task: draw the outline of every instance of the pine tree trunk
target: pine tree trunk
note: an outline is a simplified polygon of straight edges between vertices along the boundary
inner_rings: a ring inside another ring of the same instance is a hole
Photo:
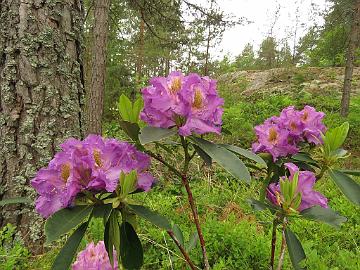
[[[81,0],[38,1],[34,0],[0,0],[0,157],[0,199],[19,197],[25,197],[35,199],[36,195],[34,190],[30,187],[29,182],[34,176],[39,168],[46,165],[53,156],[59,144],[69,137],[81,137],[82,131],[83,77],[81,55],[82,27],[83,23],[83,9]],[[42,252],[43,233],[43,220],[34,211],[33,206],[23,205],[12,205],[0,208],[0,227],[8,223],[16,225],[21,236],[32,252],[37,253]]]
[[[354,66],[355,54],[356,46],[359,34],[360,24],[360,0],[355,0],[354,2],[355,6],[353,12],[353,21],[351,26],[351,30],[349,40],[346,57],[346,61],[345,74],[344,80],[343,91],[341,103],[341,116],[345,117],[348,115],[349,111],[350,99],[352,79]]]
[[[94,25],[93,34],[92,57],[92,68],[91,85],[87,94],[86,118],[87,122],[86,129],[86,134],[102,134],[102,120],[105,86],[106,64],[106,53],[108,30],[108,17],[110,5],[110,0],[94,0]]]

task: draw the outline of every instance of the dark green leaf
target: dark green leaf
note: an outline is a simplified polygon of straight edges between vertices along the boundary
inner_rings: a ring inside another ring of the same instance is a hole
[[[160,228],[167,230],[171,230],[171,226],[169,222],[166,218],[162,216],[158,213],[154,211],[153,211],[146,207],[141,205],[129,205],[130,209],[131,209],[139,216],[147,220]]]
[[[360,185],[351,178],[351,177],[344,173],[340,171],[335,170],[331,170],[330,169],[329,174],[334,181],[347,198],[352,202],[357,205],[360,205]]]
[[[141,130],[139,137],[141,144],[147,144],[153,142],[159,141],[163,139],[171,136],[176,134],[178,130],[174,129],[167,129],[148,126],[147,126],[142,129]]]
[[[98,218],[102,218],[104,220],[104,224],[106,224],[110,214],[111,214],[112,209],[112,205],[110,204],[105,204],[101,205],[95,205],[92,213],[93,217]]]
[[[124,132],[133,140],[136,141],[138,140],[139,134],[140,129],[137,123],[131,123],[127,121],[120,121],[119,123]]]
[[[194,248],[195,248],[199,239],[198,234],[196,231],[190,235],[190,238],[186,248],[186,251],[189,252]]]
[[[12,204],[32,204],[33,202],[34,201],[26,197],[19,197],[17,198],[12,198],[4,199],[0,201],[0,206],[2,206]]]
[[[127,222],[122,222],[120,229],[120,251],[121,261],[125,269],[140,269],[143,263],[143,249],[140,241],[136,233],[131,224]]]
[[[233,153],[225,148],[200,138],[192,137],[191,139],[205,152],[214,160],[220,164],[220,165],[234,176],[249,183],[250,183],[251,178],[250,174],[248,170],[242,161]]]
[[[115,210],[113,211],[112,211],[105,226],[104,237],[104,243],[111,263],[113,266],[113,248],[115,247],[116,250],[118,255],[120,254],[120,237],[119,216],[119,211]]]
[[[265,161],[259,156],[248,150],[241,148],[237,146],[224,144],[220,146],[222,146],[231,151],[247,158],[254,161],[259,164],[265,167],[267,167],[267,165]]]
[[[184,237],[182,232],[180,228],[177,224],[174,224],[173,228],[172,229],[173,232],[176,238],[181,245],[182,246],[184,247]]]
[[[76,207],[62,209],[53,214],[46,222],[45,227],[45,234],[47,238],[46,244],[58,239],[62,235],[68,232],[83,222],[89,215],[93,210],[93,205],[83,205],[81,206],[74,206]]]
[[[360,176],[360,170],[339,170],[342,172],[346,174],[356,176]]]
[[[211,166],[212,162],[212,161],[211,157],[198,146],[194,144],[193,145],[193,146],[197,154],[200,156],[207,166]]]
[[[268,209],[272,210],[276,210],[276,208],[264,202],[258,201],[260,200],[252,199],[248,199],[248,202],[252,207],[255,211],[262,211]]]
[[[57,256],[52,266],[52,270],[65,270],[69,269],[70,266],[77,251],[79,245],[81,241],[85,234],[88,224],[88,222],[85,222],[74,231],[74,232],[69,238]]]
[[[300,262],[306,258],[306,256],[301,244],[294,233],[289,229],[288,228],[285,230],[285,234],[287,247],[292,264],[295,270],[301,270],[306,269],[299,266]]]
[[[347,220],[346,218],[333,211],[332,209],[328,208],[323,208],[317,205],[315,206],[304,210],[299,214],[304,217],[308,219],[319,221],[323,222],[335,227],[339,227],[341,224]]]
[[[298,161],[301,161],[309,163],[316,163],[316,161],[311,158],[307,153],[298,153],[294,155],[290,158]]]

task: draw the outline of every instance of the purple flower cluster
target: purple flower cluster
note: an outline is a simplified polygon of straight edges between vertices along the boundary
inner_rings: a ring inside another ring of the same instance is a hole
[[[145,154],[137,150],[133,145],[113,139],[105,139],[100,136],[94,135],[89,135],[86,139],[82,141],[71,138],[64,142],[61,146],[62,151],[58,152],[50,162],[48,166],[39,170],[35,178],[31,181],[31,185],[35,188],[39,195],[36,201],[36,209],[45,218],[62,208],[66,208],[72,204],[77,194],[86,190],[95,193],[104,191],[113,192],[118,185],[121,172],[128,173],[133,170],[138,172],[137,187],[147,192],[156,180],[146,171],[150,165],[150,158]]]
[[[316,205],[318,205],[324,208],[328,208],[327,202],[327,198],[320,193],[313,190],[313,187],[316,181],[316,178],[313,172],[307,171],[300,171],[296,165],[292,163],[285,163],[285,166],[289,171],[291,175],[287,178],[284,177],[283,180],[288,181],[292,181],[294,177],[295,173],[299,172],[298,179],[298,183],[297,187],[296,192],[301,194],[301,202],[298,209],[295,210],[301,211]],[[280,187],[279,183],[273,183],[268,186],[267,191],[267,197],[272,204],[276,205],[281,206],[284,199],[281,193]]]
[[[112,267],[103,241],[101,241],[96,245],[92,242],[88,244],[86,248],[78,254],[76,261],[72,264],[72,270],[83,270],[87,269],[92,270],[109,270],[118,269],[118,263],[115,249],[113,253],[114,263],[114,267]]]
[[[142,93],[144,101],[144,108],[140,115],[141,119],[151,126],[165,128],[169,128],[175,126],[179,127],[179,134],[183,136],[190,136],[192,133],[201,134],[212,132],[220,134],[221,128],[223,110],[221,106],[223,105],[223,99],[219,97],[216,88],[216,81],[206,77],[201,77],[197,74],[190,74],[186,77],[180,72],[173,72],[167,77],[155,77],[150,80],[151,86],[142,89]]]
[[[322,112],[317,112],[312,106],[305,106],[302,111],[295,110],[294,106],[290,106],[282,110],[282,111],[279,117],[274,116],[268,119],[261,125],[256,126],[255,130],[258,140],[257,142],[253,143],[252,148],[254,152],[268,152],[273,156],[274,162],[279,157],[295,154],[299,151],[298,143],[305,141],[318,145],[322,143],[321,133],[325,132],[326,128],[321,119],[326,115]]]

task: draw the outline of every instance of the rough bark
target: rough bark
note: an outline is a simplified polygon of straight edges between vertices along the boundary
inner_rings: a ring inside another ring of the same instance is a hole
[[[341,116],[345,117],[348,115],[349,111],[350,100],[352,80],[354,66],[355,54],[356,46],[359,35],[360,23],[360,0],[354,0],[353,20],[352,22],[350,35],[348,45],[346,57],[346,62],[344,82],[343,89],[341,104]]]
[[[110,4],[110,0],[94,0],[94,26],[93,30],[92,61],[92,68],[91,85],[87,93],[86,120],[87,120],[86,131],[87,134],[102,134],[102,120],[104,99],[106,67],[106,53],[108,30],[108,20]]]
[[[32,0],[0,0],[0,157],[0,199],[19,197],[26,197],[35,199],[36,195],[34,190],[30,187],[29,182],[39,168],[46,165],[53,156],[59,144],[69,137],[80,137],[82,132],[82,121],[83,89],[81,53],[81,44],[83,9],[81,0],[48,0],[44,1]],[[19,234],[34,253],[41,252],[43,236],[43,220],[34,211],[33,206],[21,205],[5,206],[0,209],[0,227],[9,222],[18,226]]]

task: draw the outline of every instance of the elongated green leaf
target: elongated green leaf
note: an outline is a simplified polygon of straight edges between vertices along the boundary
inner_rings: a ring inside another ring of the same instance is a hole
[[[173,228],[172,229],[173,232],[176,238],[181,245],[182,246],[184,247],[184,237],[182,232],[180,228],[177,224],[174,224]]]
[[[92,212],[93,217],[98,218],[102,218],[104,222],[104,226],[106,224],[109,217],[111,213],[112,209],[112,205],[110,204],[104,204],[102,205],[95,205],[94,209],[93,210],[93,214]]]
[[[297,161],[301,161],[312,164],[317,162],[311,158],[309,154],[305,153],[298,153],[294,155],[290,158],[295,160]]]
[[[120,114],[121,118],[125,121],[131,122],[133,120],[131,119],[132,113],[132,104],[129,98],[123,94],[122,94],[119,99],[118,107]]]
[[[336,170],[331,170],[330,169],[329,174],[333,180],[337,185],[346,197],[352,202],[357,205],[360,205],[360,185],[351,178],[351,177],[344,173],[340,171]]]
[[[346,122],[340,126],[333,129],[328,130],[325,135],[324,142],[324,147],[328,149],[329,153],[341,147],[345,140],[347,136],[349,128],[349,124],[350,123]]]
[[[340,172],[350,175],[356,176],[360,176],[360,170],[340,170]]]
[[[231,151],[247,158],[254,161],[259,164],[265,167],[267,167],[267,165],[265,161],[259,156],[248,150],[241,148],[237,146],[224,144],[225,145],[220,145]]]
[[[235,154],[223,147],[212,143],[206,140],[200,138],[192,137],[193,142],[196,144],[214,160],[226,170],[239,179],[250,183],[251,178],[250,174],[248,170],[244,164]]]
[[[263,202],[252,198],[247,200],[248,202],[252,207],[255,211],[262,211],[268,209],[273,210],[277,210],[274,206],[267,204],[269,203]]]
[[[211,157],[198,146],[195,144],[193,144],[193,146],[196,152],[203,160],[207,166],[211,166],[212,162],[212,161]]]
[[[30,198],[24,197],[20,197],[16,198],[11,198],[0,200],[0,206],[2,206],[12,204],[32,204],[33,202],[33,200],[28,199]]]
[[[163,139],[171,136],[177,133],[176,129],[167,129],[148,126],[147,126],[142,129],[139,135],[139,138],[142,145],[147,144],[153,142],[159,141]]]
[[[119,121],[119,124],[122,129],[132,140],[137,141],[139,136],[140,128],[137,123],[133,123],[126,121]]]
[[[144,105],[143,100],[140,96],[133,104],[132,117],[133,118],[132,121],[134,123],[138,123],[139,121],[139,116],[140,112],[142,109]]]
[[[89,215],[93,210],[93,205],[83,205],[81,206],[74,206],[76,207],[62,209],[52,215],[46,222],[45,226],[46,244],[58,239],[62,235],[68,232],[83,222]]]
[[[189,252],[194,248],[195,248],[199,239],[198,234],[196,231],[190,235],[190,238],[188,243],[186,247],[186,251]]]
[[[343,222],[346,222],[346,218],[333,211],[332,209],[328,208],[323,208],[317,205],[315,206],[304,210],[299,214],[305,218],[307,219],[319,221],[323,222],[335,227],[339,227]]]
[[[114,209],[111,213],[105,226],[104,237],[104,242],[111,264],[113,265],[113,249],[115,246],[115,251],[116,249],[118,256],[120,253],[120,231],[119,218],[120,212]]]
[[[306,258],[306,256],[301,244],[294,233],[289,229],[288,228],[285,230],[285,234],[287,247],[292,264],[295,270],[301,270],[306,269],[301,267],[300,267],[299,263]]]
[[[122,222],[120,229],[120,253],[121,259],[123,266],[127,269],[140,269],[143,263],[143,249],[140,241],[134,229],[129,222]]]
[[[69,269],[77,250],[80,243],[85,234],[86,230],[88,226],[88,222],[85,222],[75,230],[75,231],[69,238],[57,256],[52,266],[52,270],[65,270]]]
[[[169,230],[171,230],[171,226],[169,222],[166,218],[162,216],[158,213],[154,211],[153,211],[146,207],[141,205],[128,205],[130,208],[132,210],[139,216],[147,220],[160,228],[161,228],[168,231]]]

